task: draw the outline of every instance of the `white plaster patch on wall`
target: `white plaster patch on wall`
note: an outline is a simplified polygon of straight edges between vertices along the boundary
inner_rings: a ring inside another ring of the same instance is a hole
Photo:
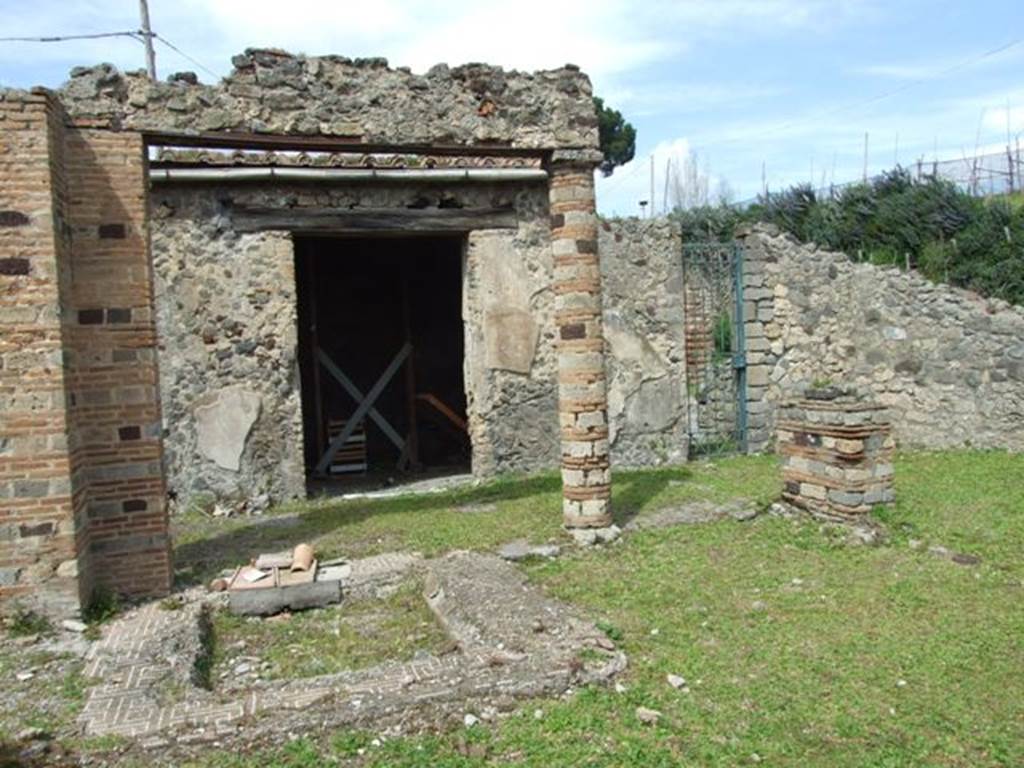
[[[539,329],[530,312],[522,309],[499,308],[486,311],[484,319],[486,360],[487,368],[502,370],[529,375],[536,351]]]
[[[198,450],[202,456],[224,469],[238,472],[241,467],[241,457],[252,428],[259,416],[261,408],[260,395],[242,386],[226,387],[214,394],[212,402],[196,405],[194,413]]]

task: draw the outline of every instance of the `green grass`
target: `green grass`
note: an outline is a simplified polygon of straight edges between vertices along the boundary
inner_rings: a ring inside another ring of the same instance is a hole
[[[310,677],[365,667],[385,661],[411,659],[416,651],[440,652],[450,640],[438,624],[422,596],[422,585],[412,580],[383,600],[346,601],[342,606],[281,616],[271,620],[236,616],[227,611],[220,611],[213,617],[214,661],[211,678],[216,681],[223,670],[230,673],[232,660],[245,656],[260,659],[253,665],[268,664],[261,676],[265,679]]]
[[[503,478],[481,486],[440,493],[388,499],[339,501],[329,499],[299,502],[278,507],[269,517],[215,519],[193,510],[173,520],[179,583],[205,583],[223,570],[245,562],[259,552],[284,550],[304,541],[312,543],[321,559],[342,555],[356,557],[396,550],[420,551],[428,556],[456,549],[490,549],[520,537],[537,543],[562,538],[560,478],[551,473],[537,476]],[[726,501],[739,495],[765,502],[778,495],[780,487],[772,456],[743,459],[733,458],[666,469],[615,472],[614,503],[618,521],[675,503],[700,499]]]
[[[223,768],[341,765],[378,766],[745,766],[1020,766],[1024,760],[1024,458],[992,451],[901,455],[897,461],[898,504],[882,514],[893,535],[884,547],[849,547],[811,522],[764,517],[742,524],[730,520],[631,535],[622,545],[527,566],[531,578],[553,595],[580,606],[618,638],[631,659],[623,694],[607,688],[584,689],[568,700],[530,702],[502,722],[373,744],[374,733],[344,732],[252,754],[211,753],[193,765]],[[622,511],[643,512],[690,497],[770,499],[778,482],[771,459],[732,459],[679,472],[620,473],[616,499]],[[534,492],[493,503],[526,519],[498,521],[474,516],[452,531],[455,546],[489,543],[526,530],[541,538],[555,534],[557,486],[543,478],[527,482]],[[432,518],[454,513],[409,503],[376,521],[351,508],[337,513],[347,532],[437,551],[433,534],[424,531]],[[909,545],[910,538],[979,556],[982,563],[967,568]],[[634,712],[641,705],[664,713],[658,726],[641,725]],[[685,676],[691,690],[684,694],[665,683],[668,672]]]
[[[46,617],[22,605],[16,605],[10,615],[3,619],[3,628],[7,635],[13,638],[36,636],[43,636],[52,634],[53,630],[52,622]]]

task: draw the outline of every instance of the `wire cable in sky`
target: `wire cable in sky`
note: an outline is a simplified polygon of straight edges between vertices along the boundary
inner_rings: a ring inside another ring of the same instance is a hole
[[[1024,43],[1024,38],[1018,38],[973,57],[961,61],[932,75],[915,79],[887,91],[860,101],[843,104],[808,115],[803,120],[791,121],[759,131],[758,138],[799,126],[808,121],[824,117],[830,117],[854,109],[865,107],[899,94],[918,86],[943,77],[958,70],[978,63]],[[719,146],[725,144],[751,141],[751,136],[735,136],[699,143],[702,148]]]
[[[165,45],[182,57],[214,78],[219,78],[218,74],[210,69],[194,58],[190,56],[165,38],[154,32],[152,34],[153,38]]]
[[[113,32],[73,35],[29,37],[4,37],[0,38],[0,42],[30,42],[47,43],[116,37],[129,37],[138,40],[138,32],[132,31],[120,31]]]

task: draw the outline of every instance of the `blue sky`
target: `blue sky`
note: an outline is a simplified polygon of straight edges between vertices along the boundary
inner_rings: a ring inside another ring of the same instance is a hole
[[[869,134],[869,171],[924,157],[954,158],[1006,144],[1007,122],[1012,136],[1024,131],[1024,41],[983,59],[983,54],[1024,38],[1024,20],[1017,0],[958,2],[903,0],[700,0],[638,3],[613,0],[522,0],[514,3],[450,0],[444,4],[395,0],[355,3],[309,0],[150,0],[153,29],[220,76],[230,70],[230,56],[250,45],[271,45],[309,53],[386,56],[392,63],[423,71],[436,62],[486,61],[524,70],[577,63],[592,76],[596,92],[625,114],[638,130],[637,160],[598,183],[599,206],[604,213],[636,214],[638,201],[649,197],[651,154],[655,157],[655,205],[663,208],[666,162],[694,150],[715,185],[726,181],[736,199],[750,198],[761,189],[762,163],[771,188],[804,181],[846,181],[862,175],[865,131]],[[58,86],[75,64],[110,61],[127,70],[143,66],[141,46],[129,38],[52,44],[0,43],[0,84]],[[0,0],[2,36],[70,34],[137,29],[137,1]],[[160,74],[191,68],[207,83],[214,78],[171,50],[158,48]]]

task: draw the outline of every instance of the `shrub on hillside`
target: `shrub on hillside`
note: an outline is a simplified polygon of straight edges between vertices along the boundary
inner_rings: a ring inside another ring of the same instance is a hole
[[[747,208],[726,205],[710,206],[674,212],[687,242],[730,239],[740,224],[761,221],[772,223],[802,242],[812,242],[829,249],[845,252],[852,258],[878,264],[911,265],[931,279],[945,282],[1024,305],[1024,206],[1008,198],[975,199],[951,182],[935,178],[917,179],[900,167],[866,183],[852,185],[832,194],[821,195],[809,185],[799,185],[765,196]]]

